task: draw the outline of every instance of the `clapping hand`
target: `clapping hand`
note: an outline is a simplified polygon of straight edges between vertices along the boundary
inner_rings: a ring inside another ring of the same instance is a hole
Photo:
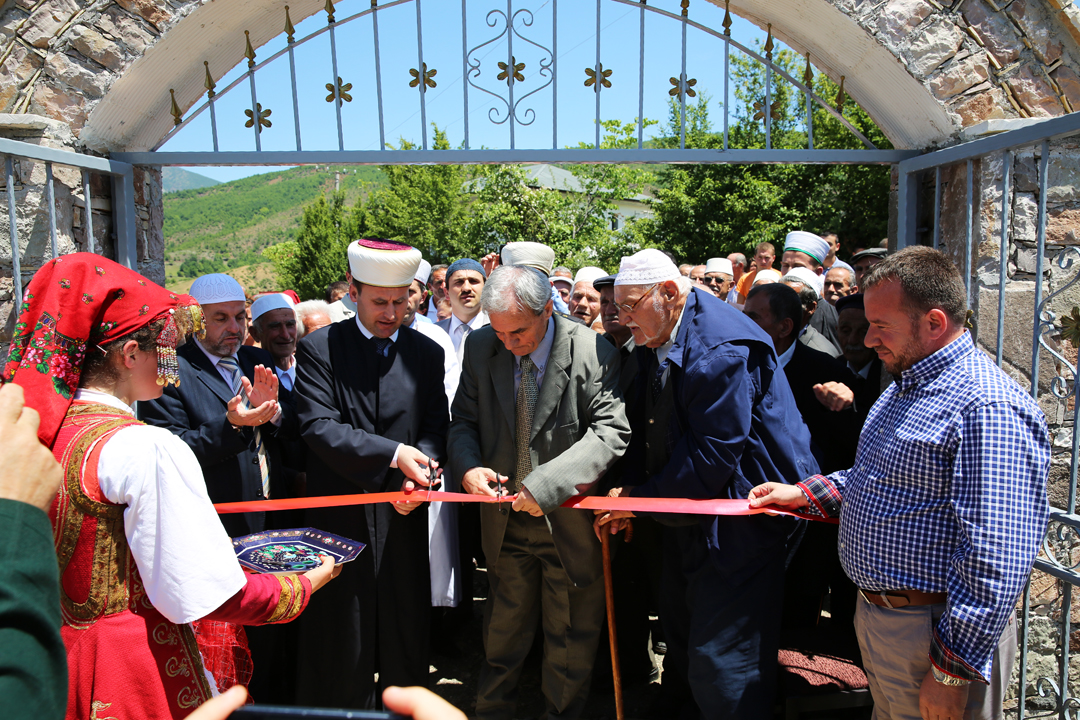
[[[278,390],[278,380],[275,371],[260,365],[254,368],[254,383],[246,377],[241,378],[242,389],[240,394],[233,398],[227,405],[227,419],[233,426],[257,426],[272,421],[281,410],[277,400]],[[250,407],[245,407],[243,400],[246,395]]]

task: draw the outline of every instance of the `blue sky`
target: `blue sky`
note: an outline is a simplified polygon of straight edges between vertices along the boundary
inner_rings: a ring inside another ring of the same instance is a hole
[[[564,0],[558,4],[558,100],[557,145],[563,147],[594,139],[595,93],[582,85],[596,60],[596,2]],[[462,4],[449,0],[421,0],[424,63],[438,71],[426,97],[426,120],[447,131],[454,147],[464,140]],[[342,24],[347,17],[369,7],[368,0],[344,0],[335,6],[338,73],[351,87],[352,102],[342,105],[345,150],[376,150],[379,146],[372,22],[370,16]],[[386,142],[396,145],[402,137],[419,144],[422,136],[419,90],[409,87],[409,70],[419,66],[415,3],[404,3],[378,12]],[[601,91],[601,118],[631,121],[638,115],[639,41],[639,10],[636,6],[601,0],[601,61],[613,86]],[[333,104],[325,101],[333,74],[328,32],[294,48],[303,150],[337,150],[337,126]],[[681,70],[681,22],[646,12],[644,116],[664,122],[671,78]],[[272,109],[272,127],[262,132],[263,150],[295,150],[295,136],[288,54],[255,73],[258,100],[263,107]],[[515,25],[521,35],[546,49],[536,48],[514,35],[515,60],[525,63],[524,80],[515,84],[515,99],[547,82],[539,65],[552,45],[552,0],[522,0],[513,4],[513,12],[530,11],[532,26],[523,25],[529,13],[520,14]],[[224,89],[247,69],[243,62],[217,82],[216,114],[221,150],[255,150],[253,131],[243,127],[251,101],[247,79],[227,94]],[[717,129],[722,124],[723,42],[691,27],[687,34],[687,74],[712,98],[711,115]],[[504,103],[479,90],[469,87],[469,147],[509,148],[509,123],[493,123],[488,114],[505,117]],[[553,87],[549,85],[519,104],[517,117],[527,121],[527,108],[535,113],[532,125],[515,124],[515,141],[518,148],[552,148]],[[504,2],[468,2],[466,31],[470,50],[499,34],[503,27]],[[507,85],[495,79],[507,53],[505,36],[471,53],[480,63],[480,76],[473,81],[486,90],[506,96]],[[209,112],[205,112],[162,146],[163,151],[212,150]],[[704,0],[692,0],[689,18],[720,31],[724,10]],[[763,31],[733,15],[732,38],[751,48],[764,39]],[[207,167],[195,171],[223,181],[281,168]],[[297,41],[326,26],[326,13],[320,12],[296,26]],[[257,50],[259,63],[287,46],[284,34]],[[652,0],[649,5],[678,14],[679,0]]]

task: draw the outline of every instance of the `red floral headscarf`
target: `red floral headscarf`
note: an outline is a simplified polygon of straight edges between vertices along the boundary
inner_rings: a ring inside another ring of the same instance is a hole
[[[179,384],[175,349],[185,334],[202,331],[202,314],[198,305],[189,295],[177,295],[112,261],[92,253],[77,253],[56,258],[44,265],[35,275],[24,293],[7,363],[0,378],[0,382],[16,382],[24,387],[27,403],[41,415],[39,438],[50,447],[77,389],[88,349],[119,339],[163,317],[169,318],[157,340],[159,384]]]

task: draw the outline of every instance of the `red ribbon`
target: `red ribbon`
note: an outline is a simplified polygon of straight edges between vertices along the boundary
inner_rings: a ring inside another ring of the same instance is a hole
[[[751,508],[747,499],[705,499],[584,496],[578,495],[564,502],[561,507],[588,510],[621,510],[635,512],[737,516],[764,514],[783,515],[837,524],[839,519],[827,518],[769,507]],[[429,501],[477,503],[512,503],[516,496],[491,497],[451,492],[418,490],[410,493],[390,492],[227,503],[214,505],[219,514],[254,512],[361,505],[386,502]]]

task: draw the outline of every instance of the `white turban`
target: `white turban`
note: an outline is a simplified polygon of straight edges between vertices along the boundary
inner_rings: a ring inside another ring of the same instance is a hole
[[[216,273],[201,276],[194,281],[189,291],[190,295],[201,305],[228,302],[246,302],[243,287],[233,277],[223,274]]]
[[[253,321],[257,319],[262,315],[270,311],[280,309],[294,309],[295,305],[291,298],[282,293],[274,293],[260,296],[253,303],[251,307],[251,315]]]
[[[619,272],[615,281],[615,285],[646,285],[678,279],[682,276],[674,262],[665,254],[661,251],[656,249],[645,249],[631,256],[623,257],[620,264]]]
[[[809,287],[815,291],[820,300],[823,293],[823,277],[804,267],[795,267],[788,271],[783,277],[796,279]]]
[[[541,272],[545,277],[550,276],[555,260],[555,253],[553,249],[540,243],[526,241],[508,243],[502,248],[501,260],[503,265],[521,265],[531,267]]]
[[[593,282],[597,279],[608,275],[607,272],[597,267],[589,266],[579,269],[574,278],[574,285],[581,282],[585,282],[591,287]]]
[[[773,269],[763,269],[765,270],[760,270],[755,274],[753,285],[779,282],[781,278],[780,272]]]
[[[732,262],[725,258],[709,258],[706,264],[705,274],[716,273],[726,274],[732,276],[734,276]]]
[[[801,231],[794,231],[787,234],[784,247],[785,252],[791,250],[801,252],[816,260],[819,264],[823,263],[830,250],[829,244],[820,237],[812,233]]]
[[[414,279],[422,259],[420,251],[408,245],[387,240],[375,239],[361,239],[350,243],[348,250],[349,265],[353,280],[360,283],[380,287],[408,287]]]

